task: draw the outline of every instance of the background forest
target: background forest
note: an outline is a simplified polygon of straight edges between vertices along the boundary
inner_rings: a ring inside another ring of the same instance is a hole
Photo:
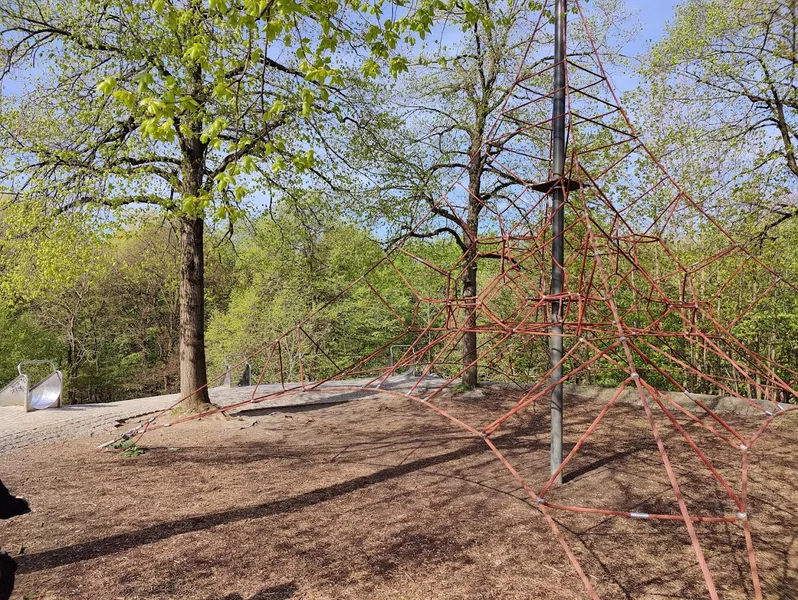
[[[282,63],[260,59],[281,78],[263,103],[262,79],[229,81],[248,72],[247,61],[219,66],[213,56],[193,59],[216,77],[194,137],[208,148],[195,174],[204,182],[185,192],[191,179],[184,162],[154,156],[176,141],[193,139],[184,113],[168,113],[158,99],[183,84],[164,77],[162,88],[129,68],[147,53],[124,58],[131,85],[92,66],[81,71],[82,93],[54,75],[49,90],[36,86],[42,76],[32,62],[33,45],[20,45],[19,26],[33,3],[17,0],[0,9],[5,61],[0,130],[4,155],[0,201],[0,385],[13,378],[20,360],[52,357],[64,370],[67,402],[101,402],[178,391],[180,384],[181,265],[186,265],[186,237],[200,235],[199,251],[204,268],[204,330],[209,378],[223,371],[225,355],[247,354],[290,328],[361,276],[434,200],[482,143],[495,108],[502,103],[540,4],[511,1],[435,3],[424,24],[390,37],[391,26],[366,31],[367,51],[348,50],[338,69],[322,49],[302,50],[320,38],[279,31]],[[789,1],[687,0],[678,5],[664,36],[638,56],[629,56],[630,43],[639,44],[639,18],[622,0],[593,0],[585,6],[613,78],[635,78],[623,99],[642,136],[685,189],[754,253],[790,281],[798,282],[798,161],[794,149],[798,111],[798,11]],[[784,291],[767,298],[736,324],[746,300],[771,285],[764,274],[752,272],[725,289],[716,310],[751,349],[798,370],[798,296]],[[314,338],[333,350],[331,361],[346,364],[397,336],[396,323],[370,295],[349,294],[314,322]],[[454,223],[445,224],[409,242],[413,253],[438,265],[451,266],[465,248]],[[712,254],[728,244],[715,228],[685,228],[670,242],[683,261]],[[373,283],[400,313],[412,311],[412,299],[398,273],[382,273]],[[142,141],[104,147],[118,123],[137,115],[147,114]],[[82,138],[97,109],[97,97],[120,101],[95,138]],[[402,270],[433,295],[439,279],[408,259]],[[484,196],[500,195],[506,184],[486,171],[471,174]],[[499,266],[482,258],[462,285],[478,288]],[[690,355],[693,365],[722,377],[736,377],[707,356]],[[737,266],[726,261],[707,273],[709,287],[728,277]],[[183,61],[190,49],[175,53],[164,40],[153,61],[169,66],[169,51]],[[585,375],[586,383],[616,384],[618,375],[600,370]],[[547,360],[528,348],[527,373]],[[257,97],[243,115],[236,107],[247,92]],[[374,54],[373,41],[389,39],[390,52]],[[684,383],[693,390],[713,392],[694,379]],[[480,373],[480,378],[500,380],[508,374]],[[584,42],[577,35],[569,43],[576,53]],[[155,2],[140,10],[170,10]],[[471,206],[469,218],[478,223],[479,209]],[[69,63],[64,76],[85,65]],[[330,375],[321,367],[309,377]],[[232,48],[241,44],[229,31]],[[76,10],[94,10],[78,1]]]

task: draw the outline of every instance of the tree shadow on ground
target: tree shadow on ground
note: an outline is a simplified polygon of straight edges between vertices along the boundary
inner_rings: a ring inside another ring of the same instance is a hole
[[[273,458],[302,458],[324,465],[334,461],[352,461],[379,470],[290,497],[277,498],[259,504],[176,519],[127,532],[20,557],[21,573],[31,573],[117,554],[186,533],[206,531],[217,526],[254,519],[292,515],[358,491],[420,472],[464,481],[498,493],[511,494],[505,489],[491,487],[496,473],[480,471],[483,465],[457,465],[457,461],[486,454],[497,465],[485,445],[470,437],[444,438],[427,428],[404,427],[405,438],[397,441],[395,433],[375,440],[373,431],[358,431],[354,441],[323,446],[325,456],[320,456],[319,447],[303,445],[277,450],[269,443],[223,448],[223,453],[210,452],[203,446],[184,448],[174,453],[155,453],[137,467],[152,469],[179,461],[194,467],[209,463],[230,467]],[[686,533],[677,534],[678,524],[671,522],[635,522],[633,531],[609,526],[618,520],[607,518],[591,524],[585,517],[558,513],[557,522],[578,555],[628,600],[670,585],[686,568],[697,569],[690,559],[656,569],[649,575],[637,568],[623,568],[628,551],[608,553],[608,548],[640,546],[666,556],[679,556],[684,550]],[[602,485],[615,485],[638,511],[663,514],[679,512],[668,499],[672,491],[666,479],[649,482],[641,495],[630,481],[630,474],[648,475],[655,466],[661,475],[662,464],[648,429],[637,431],[638,423],[623,418],[637,407],[618,406],[618,420],[596,434],[595,444],[584,447],[564,477],[590,499],[592,478],[579,486],[579,479],[604,470]],[[386,543],[360,560],[359,567],[381,580],[408,567],[412,573],[440,562],[468,566],[473,539],[441,531],[418,530],[414,520],[398,521]],[[542,474],[548,473],[546,422],[542,419],[515,425],[522,431],[491,437],[499,448],[534,477],[540,457],[546,459]],[[686,492],[696,492],[690,504],[706,515],[723,512],[718,495],[703,487],[703,480],[687,468],[678,474]],[[715,526],[702,532],[701,541],[707,541],[714,567],[722,556],[739,550],[740,532],[730,527]],[[770,563],[782,570],[781,580],[770,584],[768,591],[786,600],[796,585],[787,547],[780,542],[770,549]],[[294,583],[264,588],[253,596],[230,590],[229,582],[212,600],[278,600],[292,598],[298,593]],[[401,464],[376,465],[372,450],[402,455],[412,445],[436,454],[411,461],[413,452],[407,453]],[[672,598],[705,598],[700,575],[690,571],[685,585]],[[334,557],[329,546],[311,539],[301,551],[318,559],[311,563],[320,565]],[[352,569],[339,567],[317,576],[330,585],[349,586]],[[689,448],[674,447],[672,454],[688,467],[697,461]],[[735,583],[746,579],[748,566],[744,561],[729,578]],[[390,484],[387,492],[372,491],[380,502],[397,501]],[[664,444],[676,446],[677,431],[663,431]],[[593,417],[584,413],[570,423],[586,427]],[[766,543],[755,534],[755,545],[762,547]],[[340,448],[352,450],[351,457]]]
[[[209,600],[287,600],[293,597],[298,589],[295,583],[291,583],[274,586],[264,587],[255,594],[247,599],[241,593],[231,593],[221,598]]]
[[[413,473],[489,451],[481,440],[467,438],[461,447],[454,450],[380,469],[376,472],[290,497],[249,506],[182,518],[154,525],[130,532],[121,533],[71,545],[22,556],[19,561],[19,573],[31,573],[55,568],[111,555],[187,533],[207,530],[220,525],[283,514],[293,513],[378,484]],[[496,446],[508,450],[513,448],[528,451],[538,449],[546,440],[534,440],[527,436],[542,425],[536,423],[522,433],[510,432],[492,437]],[[604,464],[625,456],[631,452],[623,450],[599,462]],[[255,458],[251,453],[246,460]]]
[[[235,416],[252,417],[275,414],[294,413],[300,413],[316,411],[346,403],[350,400],[340,400],[328,401],[324,401],[310,404],[300,404],[288,406],[271,406],[252,408],[243,408],[239,409],[235,412]]]
[[[221,525],[251,519],[256,519],[281,514],[292,513],[383,482],[434,466],[468,457],[488,450],[480,439],[456,450],[382,469],[370,474],[287,498],[251,506],[184,518],[143,528],[133,532],[121,533],[85,542],[19,557],[19,573],[32,573],[114,554],[183,534],[205,530]]]

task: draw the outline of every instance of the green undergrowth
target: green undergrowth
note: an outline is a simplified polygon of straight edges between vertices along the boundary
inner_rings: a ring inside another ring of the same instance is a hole
[[[473,390],[475,388],[464,382],[460,382],[455,388],[455,392],[460,393],[469,392]]]
[[[145,450],[137,445],[132,439],[124,439],[113,445],[112,448],[120,451],[120,455],[127,458],[137,457],[145,452]]]

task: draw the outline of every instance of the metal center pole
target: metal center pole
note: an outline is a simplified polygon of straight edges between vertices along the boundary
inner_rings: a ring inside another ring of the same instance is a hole
[[[552,192],[552,219],[551,223],[552,245],[552,261],[551,296],[559,296],[563,290],[564,242],[563,238],[564,220],[564,196],[562,179],[564,174],[565,158],[565,114],[566,110],[565,69],[566,0],[555,0],[555,53],[552,135],[552,177],[557,183]],[[563,455],[562,435],[563,411],[563,383],[556,383],[551,393],[551,474],[555,473],[562,463]],[[552,301],[550,346],[552,373],[551,378],[553,383],[561,381],[564,369],[560,363],[563,354],[563,302],[559,298]],[[555,482],[562,483],[561,473]]]

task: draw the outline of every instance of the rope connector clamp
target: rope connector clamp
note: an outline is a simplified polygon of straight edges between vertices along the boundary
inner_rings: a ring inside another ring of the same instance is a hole
[[[744,451],[748,449],[748,446],[745,444],[740,444],[739,448]]]
[[[749,517],[748,516],[747,512],[738,512],[737,515],[738,519],[741,520],[745,520]]]
[[[631,518],[644,519],[649,519],[650,517],[651,516],[647,513],[637,512],[631,512],[630,515]]]

